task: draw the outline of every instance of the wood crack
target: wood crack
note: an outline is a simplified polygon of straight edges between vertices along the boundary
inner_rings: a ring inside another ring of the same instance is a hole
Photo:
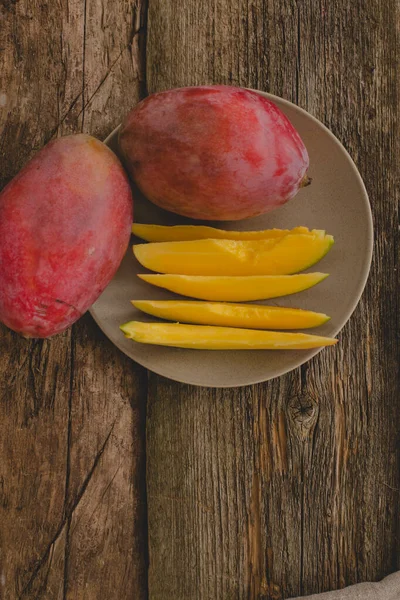
[[[21,600],[26,594],[30,592],[32,585],[36,578],[41,568],[48,559],[52,548],[62,533],[64,528],[68,521],[72,516],[79,504],[100,461],[114,428],[115,421],[110,429],[110,430],[97,454],[89,471],[80,489],[71,505],[66,508],[62,519],[54,535],[47,546],[45,551],[37,563],[27,583],[18,597]]]
[[[116,476],[120,470],[121,469],[121,465],[119,465],[102,493],[100,500],[98,502],[89,517],[88,521],[91,522],[94,515],[98,509],[101,504],[114,481]],[[75,531],[78,527],[81,521],[81,520],[79,517],[70,532],[70,534],[72,537]]]
[[[39,600],[43,595],[46,592],[50,572],[53,560],[54,552],[54,546],[52,546],[52,547],[49,558],[46,573],[35,597],[35,600]]]
[[[132,28],[128,48],[130,52],[132,63],[137,65],[139,85],[139,99],[142,99],[148,95],[147,78],[147,34],[148,10],[149,0],[142,0],[139,11],[133,13]],[[138,37],[138,41],[136,49],[133,42]]]
[[[141,26],[140,28],[133,32],[127,46],[122,49],[96,87],[94,91],[87,100],[85,103],[84,98],[84,85],[77,96],[73,100],[67,110],[51,131],[49,135],[46,139],[46,142],[50,140],[57,132],[59,128],[65,121],[82,96],[83,105],[81,109],[77,114],[77,118],[84,114],[85,111],[104,84],[112,73],[115,67],[123,55],[127,51],[131,51],[131,47],[135,37],[142,36],[145,32],[145,27]],[[62,302],[62,300],[56,300]]]
[[[78,118],[82,115],[93,99],[98,93],[111,74],[114,68],[118,62],[121,58],[124,52],[128,50],[130,46],[126,46],[128,47],[123,48],[115,60],[114,60],[109,69],[99,83],[92,94],[88,99],[83,105],[80,111],[78,112],[77,117]],[[60,126],[64,123],[68,116],[75,106],[79,99],[84,97],[84,92],[82,89],[77,96],[76,96],[66,112],[57,124],[55,125],[47,139],[48,142],[57,132]],[[56,300],[62,302],[62,300]]]
[[[56,135],[58,130],[68,117],[78,101],[81,97],[82,95],[82,91],[80,91],[70,104],[67,110],[61,118],[53,128],[48,135],[45,140],[45,143],[47,143]]]
[[[123,48],[117,57],[111,65],[109,69],[105,75],[101,80],[88,100],[84,103],[82,108],[78,114],[78,118],[82,114],[84,115],[86,109],[92,101],[112,72],[115,66],[121,58],[123,54],[129,47],[125,47],[127,48]]]

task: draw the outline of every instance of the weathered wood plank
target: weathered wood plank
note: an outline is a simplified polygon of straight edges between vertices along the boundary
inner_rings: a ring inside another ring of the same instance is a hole
[[[53,341],[38,342],[24,340],[1,328],[1,353],[0,370],[1,388],[0,421],[1,425],[0,446],[1,493],[0,497],[1,593],[5,599],[15,599],[32,588],[31,579],[34,573],[38,590],[44,583],[47,571],[41,569],[47,559],[49,544],[57,535],[62,516],[65,492],[65,469],[67,449],[68,398],[69,390],[70,370],[69,333],[62,335]],[[62,568],[58,573],[62,580],[63,573]]]
[[[58,534],[62,540],[62,520],[65,491],[65,472],[67,449],[68,400],[71,369],[70,332],[46,342],[24,340],[1,327],[0,375],[1,385],[0,424],[2,498],[0,523],[1,563],[0,569],[1,596],[9,599],[38,594],[46,588],[47,560]],[[51,121],[57,123],[57,80],[62,78],[62,66],[52,54],[52,46],[57,47],[56,33],[61,24],[57,11],[33,9],[28,2],[6,2],[1,7],[0,47],[1,97],[0,177],[2,186],[10,179],[34,152],[45,143]],[[56,566],[58,581],[63,579],[63,561]],[[52,77],[45,81],[44,70],[45,63]],[[47,43],[41,36],[42,31],[48,31]]]
[[[149,592],[151,600],[254,598],[279,598],[331,589],[367,579],[377,579],[399,566],[399,473],[396,443],[399,428],[398,261],[398,224],[399,87],[396,76],[399,68],[398,4],[393,0],[384,3],[341,0],[320,3],[267,0],[196,0],[179,3],[168,0],[151,0],[149,11],[147,66],[149,92],[185,85],[224,83],[261,88],[298,103],[327,124],[350,151],[362,173],[370,193],[376,228],[375,252],[370,281],[360,306],[342,333],[336,354],[322,354],[294,373],[265,385],[236,390],[214,391],[175,384],[153,375],[150,379],[147,434],[147,475],[150,565]]]
[[[65,588],[67,597],[77,599],[103,595],[107,598],[145,598],[147,586],[146,563],[146,527],[144,466],[144,439],[147,378],[145,372],[119,353],[100,333],[91,321],[87,326],[79,331],[74,339],[74,389],[71,401],[69,503],[73,504],[81,486],[86,482],[87,474],[99,457],[106,439],[104,450],[85,492],[85,497],[70,517],[67,537]],[[92,2],[87,0],[85,4],[83,54],[81,129],[103,138],[117,125],[143,92],[143,62],[141,33],[146,15],[145,4],[138,0],[134,3],[125,0],[111,5],[106,2]],[[85,399],[81,391],[90,391]]]
[[[121,599],[134,597],[140,599],[145,597],[147,584],[146,565],[146,529],[143,433],[145,429],[145,414],[147,379],[145,372],[140,371],[105,338],[89,319],[85,319],[73,340],[73,373],[70,408],[69,431],[69,455],[67,469],[68,494],[66,499],[67,527],[67,539],[65,548],[64,587],[66,597],[79,599],[100,597]]]
[[[27,341],[2,327],[0,338],[0,597],[6,600],[20,598],[87,598],[89,591],[95,597],[140,599],[146,596],[146,538],[144,496],[144,426],[146,382],[145,372],[124,357],[103,337],[87,315],[71,331],[46,341]],[[114,128],[143,91],[140,35],[145,3],[122,1],[113,4],[76,0],[64,0],[55,4],[21,2],[2,2],[0,36],[0,172],[1,188],[34,152],[55,135],[86,131],[101,138]]]

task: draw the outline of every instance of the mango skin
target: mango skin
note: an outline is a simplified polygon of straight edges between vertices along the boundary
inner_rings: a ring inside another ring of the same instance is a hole
[[[44,338],[65,330],[81,316],[95,301],[115,274],[129,243],[132,218],[132,197],[129,182],[118,158],[103,143],[88,135],[80,134],[60,138],[49,143],[37,154],[3,190],[0,195],[0,320],[11,329],[28,337]]]
[[[238,220],[260,215],[281,206],[296,194],[301,186],[309,182],[306,174],[309,164],[308,153],[298,133],[278,107],[269,100],[253,91],[227,86],[202,86],[176,89],[155,94],[142,101],[128,114],[120,129],[119,144],[131,176],[147,198],[160,207],[190,218],[206,220]]]

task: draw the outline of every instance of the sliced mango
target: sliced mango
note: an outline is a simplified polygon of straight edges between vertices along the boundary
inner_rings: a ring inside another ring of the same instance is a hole
[[[305,227],[298,227],[291,229],[270,229],[258,231],[229,231],[206,226],[185,225],[167,226],[133,223],[132,228],[132,233],[136,236],[149,242],[189,241],[204,239],[250,240],[255,240],[275,238],[281,238],[290,233],[310,233],[309,229]]]
[[[323,281],[329,275],[317,272],[297,275],[269,276],[219,276],[200,276],[144,274],[138,275],[141,279],[151,284],[178,294],[204,300],[217,301],[240,302],[269,299],[301,292]]]
[[[224,275],[240,276],[251,275],[284,275],[299,272],[309,267],[320,260],[329,250],[333,243],[333,237],[322,232],[314,231],[308,234],[288,234],[282,238],[251,241],[221,240],[209,239],[193,241],[165,242],[135,245],[133,249],[137,260],[145,267],[151,270],[163,273],[189,275]]]
[[[277,350],[291,350],[317,348],[336,344],[337,340],[330,338],[301,333],[294,333],[257,330],[197,325],[188,325],[176,323],[147,323],[132,321],[120,326],[126,337],[141,343],[186,348],[212,350],[266,349]]]
[[[190,301],[175,301],[171,300],[161,301],[150,301],[132,301],[133,307],[153,316],[169,320],[187,323],[255,329],[303,329],[316,327],[328,321],[329,317],[322,313],[292,308],[243,304],[231,304],[212,302]]]

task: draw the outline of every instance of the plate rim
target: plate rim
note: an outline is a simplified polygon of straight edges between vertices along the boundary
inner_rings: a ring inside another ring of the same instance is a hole
[[[374,228],[373,217],[367,189],[355,162],[345,147],[326,125],[306,110],[288,100],[267,92],[250,88],[243,88],[258,93],[275,103],[282,104],[311,120],[320,127],[343,152],[349,161],[362,191],[366,208],[367,224],[366,237],[368,244],[368,248],[366,256],[366,261],[360,274],[361,283],[358,292],[354,297],[345,320],[331,336],[337,336],[349,321],[358,305],[366,287],[372,263],[374,240]],[[272,376],[253,379],[253,380],[233,385],[226,383],[214,385],[206,385],[202,382],[181,378],[168,374],[165,369],[160,371],[155,367],[149,367],[146,361],[134,358],[120,346],[108,337],[96,315],[95,304],[88,310],[97,325],[110,342],[132,360],[153,373],[179,383],[213,389],[219,389],[236,388],[260,384],[280,377],[293,371],[311,360],[318,354],[327,349],[323,347],[315,349],[307,358],[301,361],[295,366],[288,369],[284,368]],[[121,123],[112,130],[103,141],[106,145],[121,127]]]

